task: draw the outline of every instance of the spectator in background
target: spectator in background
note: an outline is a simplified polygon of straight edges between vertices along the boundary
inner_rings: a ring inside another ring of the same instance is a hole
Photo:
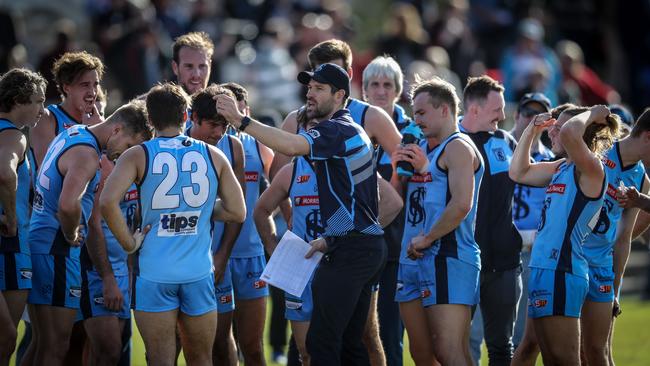
[[[386,28],[383,35],[378,39],[376,47],[376,54],[382,54],[389,55],[396,59],[400,65],[407,65],[416,60],[424,59],[424,52],[428,39],[428,34],[422,26],[422,21],[417,10],[413,5],[406,3],[396,3],[390,10],[391,15],[386,24]]]
[[[462,86],[460,78],[456,72],[452,71],[449,54],[445,48],[438,46],[432,46],[426,49],[426,58],[434,67],[436,76],[437,76],[449,82],[456,90],[460,99],[462,99]]]
[[[602,81],[596,73],[584,63],[584,55],[580,46],[575,42],[568,40],[564,40],[557,43],[555,49],[560,61],[563,78],[563,89],[569,89],[573,87],[577,90],[579,99],[576,102],[582,105],[588,105],[620,103],[620,95],[610,86],[606,83]]]
[[[61,19],[53,27],[56,31],[55,42],[52,48],[51,48],[43,55],[38,64],[38,71],[45,77],[48,82],[47,86],[46,95],[47,100],[50,101],[58,99],[59,95],[52,71],[53,66],[55,61],[65,53],[68,52],[73,51],[75,48],[73,41],[76,34],[76,27],[72,20],[68,19]]]
[[[504,96],[507,101],[513,102],[517,101],[519,96],[531,91],[542,92],[550,99],[553,104],[557,104],[558,100],[557,91],[561,84],[562,77],[560,65],[553,51],[544,45],[544,37],[545,33],[543,25],[538,20],[531,18],[526,18],[519,23],[517,40],[513,46],[506,51],[503,57],[500,68],[505,89]]]
[[[18,43],[15,31],[14,23],[10,12],[4,9],[0,9],[0,73],[5,73],[8,69],[8,59],[11,51]]]

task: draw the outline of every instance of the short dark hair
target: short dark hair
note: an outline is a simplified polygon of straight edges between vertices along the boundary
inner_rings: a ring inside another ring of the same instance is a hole
[[[326,41],[321,42],[314,46],[309,50],[308,57],[309,63],[312,70],[316,68],[319,65],[326,63],[330,63],[340,58],[343,62],[343,67],[346,72],[351,68],[352,62],[352,53],[349,45],[344,41],[336,39],[331,39]]]
[[[147,109],[144,101],[140,100],[133,100],[117,109],[107,120],[112,123],[121,123],[131,136],[136,136],[140,135],[146,140],[152,139],[153,133],[152,128],[148,121]]]
[[[181,127],[185,121],[189,98],[181,86],[169,82],[156,85],[147,93],[146,100],[146,105],[149,121],[156,130],[161,130],[170,127]]]
[[[214,51],[214,45],[209,35],[205,32],[191,32],[180,36],[177,38],[175,40],[172,47],[173,56],[173,60],[177,63],[179,62],[179,54],[182,47],[187,47],[199,50],[204,50],[209,60],[211,59]]]
[[[638,137],[643,132],[650,131],[650,108],[646,108],[643,113],[639,116],[630,133],[631,137]]]
[[[485,101],[489,93],[493,91],[501,93],[506,89],[497,81],[486,75],[483,75],[478,77],[469,77],[463,92],[463,101],[466,109],[468,102],[479,101],[480,104]]]
[[[231,90],[215,84],[213,84],[197,92],[192,97],[192,115],[196,116],[198,124],[203,120],[211,120],[227,125],[228,123],[223,116],[218,113],[216,107],[216,103],[214,99],[215,96],[224,94],[235,98],[234,94]]]
[[[31,97],[39,92],[39,88],[46,89],[47,82],[40,74],[23,68],[14,68],[0,77],[0,112],[8,113],[18,104],[27,104],[31,102]]]
[[[220,85],[220,86],[229,90],[233,93],[235,97],[238,102],[244,101],[247,106],[248,104],[248,93],[246,89],[244,87],[237,83],[233,82],[228,82]]]
[[[457,115],[459,107],[459,99],[452,84],[438,77],[434,77],[430,79],[422,81],[413,86],[411,93],[412,101],[419,94],[424,93],[428,94],[430,103],[436,108],[439,108],[442,103],[448,104],[455,119]]]
[[[62,96],[66,96],[62,86],[71,84],[81,76],[85,72],[95,70],[97,73],[100,80],[102,79],[104,72],[104,65],[99,58],[85,51],[79,52],[68,52],[64,54],[58,59],[55,62],[53,66],[52,71],[59,92]]]
[[[554,108],[550,111],[552,118],[556,119],[557,120],[561,114],[561,113],[570,108],[578,108],[578,106],[574,104],[570,103],[566,103],[559,105]]]

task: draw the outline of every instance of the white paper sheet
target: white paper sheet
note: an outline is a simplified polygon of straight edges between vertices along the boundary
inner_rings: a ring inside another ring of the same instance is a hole
[[[287,230],[278,244],[264,270],[261,276],[262,280],[295,296],[300,297],[305,289],[308,282],[321,259],[323,253],[317,252],[309,259],[304,258],[311,246],[306,242],[292,232]]]

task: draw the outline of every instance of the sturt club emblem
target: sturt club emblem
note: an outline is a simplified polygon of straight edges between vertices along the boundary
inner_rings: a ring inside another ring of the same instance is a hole
[[[313,209],[306,215],[305,222],[305,235],[304,240],[308,242],[314,239],[320,237],[324,233],[324,229],[321,223],[321,214],[319,209]]]
[[[413,191],[409,197],[409,207],[407,221],[413,227],[423,222],[426,214],[422,203],[424,199],[425,191],[424,187],[419,187]]]

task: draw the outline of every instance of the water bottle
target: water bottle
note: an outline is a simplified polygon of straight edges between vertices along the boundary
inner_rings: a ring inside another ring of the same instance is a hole
[[[408,144],[419,144],[420,140],[423,138],[423,134],[419,126],[414,123],[415,122],[410,122],[402,131],[402,138],[401,145],[404,146]],[[397,175],[402,176],[411,177],[414,173],[414,168],[412,164],[406,161],[397,161]]]

